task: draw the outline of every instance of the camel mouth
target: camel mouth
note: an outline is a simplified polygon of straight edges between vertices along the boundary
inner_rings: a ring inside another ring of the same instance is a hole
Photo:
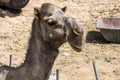
[[[71,46],[76,52],[80,52],[82,50],[81,46]]]

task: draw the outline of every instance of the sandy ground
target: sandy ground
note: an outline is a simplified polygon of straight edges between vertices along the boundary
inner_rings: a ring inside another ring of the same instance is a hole
[[[58,69],[60,70],[60,80],[95,80],[95,78],[92,63],[96,62],[99,80],[120,80],[120,45],[115,43],[110,43],[104,40],[104,39],[99,30],[96,29],[96,21],[99,16],[116,17],[120,17],[120,0],[31,0],[28,5],[24,8],[22,13],[20,15],[16,15],[9,13],[7,14],[9,15],[4,18],[0,17],[0,63],[4,64],[9,65],[9,55],[12,54],[13,56],[12,66],[18,66],[22,63],[24,62],[26,50],[28,45],[27,45],[31,30],[31,25],[33,18],[33,7],[37,7],[41,6],[42,3],[47,2],[55,4],[60,7],[63,8],[61,7],[67,6],[67,11],[65,12],[72,16],[78,21],[79,21],[84,30],[84,41],[83,48],[82,52],[76,53],[78,52],[73,51],[67,43],[61,46],[60,49],[60,53],[55,63],[52,74],[54,75],[57,68]]]

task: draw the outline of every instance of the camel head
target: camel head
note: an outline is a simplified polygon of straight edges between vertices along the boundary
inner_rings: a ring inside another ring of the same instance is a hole
[[[78,52],[81,51],[82,47],[82,42],[83,30],[80,26],[76,20],[69,16],[65,13],[66,7],[62,8],[62,9],[52,4],[48,3],[43,3],[45,4],[42,4],[41,8],[34,8],[35,16],[38,20],[39,19],[40,26],[41,28],[40,27],[41,31],[43,40],[49,43],[49,42],[54,43],[55,47],[59,47],[61,45],[65,42],[68,42],[73,49]]]

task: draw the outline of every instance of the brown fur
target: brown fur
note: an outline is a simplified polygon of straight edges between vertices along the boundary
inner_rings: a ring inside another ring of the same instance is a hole
[[[55,60],[58,55],[59,51],[58,49],[61,45],[67,41],[68,41],[74,50],[79,51],[81,50],[82,42],[81,44],[82,37],[81,37],[83,34],[81,28],[79,28],[79,26],[73,18],[66,16],[64,12],[58,7],[52,4],[48,3],[44,3],[41,8],[35,8],[35,17],[33,21],[32,28],[31,37],[29,41],[29,46],[27,51],[26,58],[24,62],[21,66],[16,68],[5,66],[0,67],[0,80],[48,80],[53,65]],[[74,31],[72,31],[78,28],[78,31],[74,33]]]
[[[2,17],[6,16],[6,15],[5,11],[8,10],[14,13],[18,13],[21,12],[21,8],[25,7],[29,1],[30,0],[0,0],[0,14]]]

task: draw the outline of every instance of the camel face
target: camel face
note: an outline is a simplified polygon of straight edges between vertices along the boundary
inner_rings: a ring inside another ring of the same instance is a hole
[[[58,15],[60,11],[56,11],[58,12],[58,14],[54,14],[52,14],[49,16],[44,16],[43,19],[43,24],[45,24],[45,28],[43,25],[42,27],[44,39],[48,40],[49,41],[59,41],[65,39],[65,34],[64,27],[65,25],[64,20],[61,16],[63,14]]]
[[[38,18],[40,23],[40,27],[43,39],[45,40],[43,41],[51,42],[55,42],[59,44],[60,43],[68,42],[70,45],[74,50],[79,52],[80,51],[81,51],[82,42],[82,38],[83,32],[82,28],[79,28],[79,24],[76,21],[76,20],[71,17],[67,15],[66,16],[65,9],[66,8],[62,8],[62,9],[52,4],[48,3],[44,3],[41,7],[42,8],[36,8],[34,9],[36,18]]]
[[[35,12],[37,16],[40,20],[41,25],[41,29],[43,37],[44,40],[47,41],[57,41],[57,42],[61,41],[65,41],[65,34],[64,27],[65,25],[63,17],[64,13],[61,9],[51,4],[44,4],[40,7],[42,8],[37,8],[36,7]]]

